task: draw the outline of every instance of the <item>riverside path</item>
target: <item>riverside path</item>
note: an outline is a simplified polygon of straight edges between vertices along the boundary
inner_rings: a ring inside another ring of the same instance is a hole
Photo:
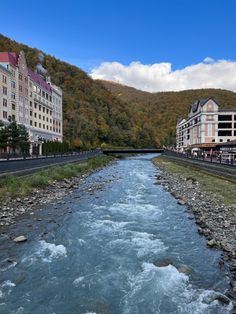
[[[42,169],[57,165],[61,165],[69,163],[80,162],[85,160],[91,157],[95,157],[96,156],[101,155],[101,151],[97,150],[93,151],[86,151],[82,152],[72,155],[67,155],[51,157],[46,157],[26,159],[14,160],[0,160],[0,177],[7,174],[20,175],[24,175],[29,174]]]

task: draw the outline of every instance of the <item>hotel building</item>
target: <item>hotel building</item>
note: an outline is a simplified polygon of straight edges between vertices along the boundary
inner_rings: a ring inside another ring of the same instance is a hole
[[[62,142],[63,138],[62,119],[62,92],[60,88],[52,84],[50,80],[45,81],[43,73],[39,71],[34,72],[27,67],[24,53],[23,51],[18,54],[13,52],[0,52],[0,119],[4,124],[8,124],[10,121],[15,120],[19,124],[25,125],[29,133],[31,145],[31,149],[38,147],[40,153],[43,140],[44,141],[58,141]]]
[[[182,118],[177,121],[176,132],[176,149],[179,151],[191,150],[192,151],[201,149],[208,150],[215,148],[217,144],[228,142],[236,139],[236,110],[224,109],[223,110],[219,109],[219,105],[212,97],[207,99],[202,99],[198,100],[192,104],[187,118]]]

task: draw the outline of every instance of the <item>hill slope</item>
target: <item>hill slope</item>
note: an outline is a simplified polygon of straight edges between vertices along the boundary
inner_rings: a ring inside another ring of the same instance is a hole
[[[212,97],[218,102],[221,108],[236,109],[236,93],[227,90],[215,89],[203,89],[189,90],[177,92],[165,92],[151,93],[143,91],[113,82],[107,81],[99,81],[119,99],[128,103],[130,108],[133,113],[135,121],[135,124],[139,123],[137,119],[139,119],[141,115],[144,120],[148,121],[150,129],[154,129],[155,136],[160,144],[165,143],[169,143],[174,142],[176,122],[177,118],[187,116],[189,109],[189,107],[196,99]]]

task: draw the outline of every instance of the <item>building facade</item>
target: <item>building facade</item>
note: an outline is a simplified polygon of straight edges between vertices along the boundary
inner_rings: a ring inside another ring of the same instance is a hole
[[[12,115],[11,93],[11,72],[2,66],[0,64],[0,121],[4,122],[2,123],[9,121],[9,120]]]
[[[220,110],[217,102],[212,98],[206,99],[200,99],[193,103],[190,107],[189,114],[187,118],[180,119],[177,121],[176,132],[176,148],[178,151],[193,150],[197,150],[202,149],[207,150],[215,148],[217,143],[222,143],[231,141],[236,139],[236,110],[224,109],[226,110]]]
[[[32,152],[35,147],[38,147],[41,152],[41,145],[43,141],[58,141],[62,142],[63,138],[63,128],[62,121],[63,117],[62,112],[62,90],[58,87],[52,84],[50,80],[46,80],[43,74],[38,71],[34,72],[27,67],[24,53],[23,51],[18,54],[9,52],[0,52],[0,120],[6,124],[14,120],[19,124],[25,125],[29,133],[30,140],[32,144],[31,147]]]

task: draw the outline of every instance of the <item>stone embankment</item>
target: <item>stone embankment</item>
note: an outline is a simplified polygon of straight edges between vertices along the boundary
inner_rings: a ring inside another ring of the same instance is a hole
[[[236,219],[235,208],[231,208],[226,206],[219,200],[219,196],[215,194],[211,194],[205,191],[196,180],[190,177],[186,178],[176,174],[167,172],[162,166],[161,169],[161,173],[157,176],[158,184],[163,185],[164,189],[172,194],[176,198],[179,205],[186,205],[194,217],[189,216],[190,219],[195,218],[196,223],[198,226],[198,232],[206,237],[208,246],[211,247],[222,249],[224,253],[220,266],[226,265],[229,269],[230,279],[233,293],[236,293]],[[233,194],[232,198],[236,196]]]
[[[33,215],[35,210],[40,209],[44,205],[56,200],[59,202],[63,197],[69,193],[72,193],[73,190],[79,186],[89,174],[88,174],[77,177],[69,179],[65,179],[62,181],[55,181],[51,183],[47,188],[41,189],[35,188],[27,197],[17,198],[16,199],[8,198],[1,202],[0,207],[0,227],[16,224],[16,219],[24,214],[28,214]]]

